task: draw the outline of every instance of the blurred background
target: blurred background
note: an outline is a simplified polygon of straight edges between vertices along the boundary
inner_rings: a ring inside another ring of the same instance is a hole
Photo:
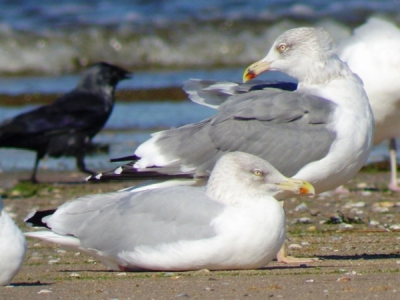
[[[194,104],[187,100],[181,89],[183,81],[192,78],[235,81],[241,81],[242,73],[249,64],[263,57],[277,36],[287,29],[302,26],[322,26],[337,40],[349,36],[354,28],[362,24],[371,16],[381,16],[400,25],[400,0],[362,1],[358,0],[294,1],[270,0],[241,1],[227,0],[208,0],[198,1],[176,0],[161,1],[151,0],[56,0],[0,0],[0,121],[41,104],[51,102],[59,95],[72,89],[77,83],[80,71],[89,64],[100,61],[106,61],[121,66],[135,73],[133,79],[118,84],[117,101],[112,115],[102,132],[94,138],[94,142],[110,145],[109,151],[86,158],[88,167],[97,170],[110,168],[109,158],[132,154],[138,144],[149,138],[151,132],[195,122],[214,114],[212,109]],[[32,169],[34,159],[34,152],[10,149],[0,149],[0,171]],[[71,170],[75,169],[74,158],[46,159],[41,164],[41,168]],[[383,160],[387,154],[387,144],[381,144],[374,149],[369,161]],[[260,79],[285,79],[282,74],[270,73]]]

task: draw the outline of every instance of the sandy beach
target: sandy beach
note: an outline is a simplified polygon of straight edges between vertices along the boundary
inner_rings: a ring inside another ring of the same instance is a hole
[[[81,253],[67,252],[51,244],[28,239],[29,248],[22,268],[13,281],[13,286],[0,288],[0,299],[172,299],[181,298],[204,299],[260,299],[271,298],[294,299],[319,299],[324,298],[347,299],[398,299],[400,291],[398,286],[400,266],[400,204],[399,196],[387,190],[385,185],[389,172],[365,171],[360,173],[344,187],[350,190],[348,194],[324,194],[314,198],[291,199],[285,202],[288,234],[287,243],[289,254],[299,257],[319,257],[320,261],[299,265],[287,265],[274,261],[261,270],[232,271],[156,272],[127,273],[110,271],[99,262]],[[83,181],[84,175],[78,172],[60,172],[40,170],[38,178],[42,183],[35,185],[21,181],[29,177],[28,172],[12,172],[0,174],[1,190],[6,208],[23,231],[30,230],[23,223],[23,219],[33,210],[53,208],[67,201],[86,194],[103,193],[132,185],[131,182],[88,184]]]

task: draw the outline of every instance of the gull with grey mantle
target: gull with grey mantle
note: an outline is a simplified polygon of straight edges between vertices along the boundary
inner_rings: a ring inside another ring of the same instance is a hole
[[[256,155],[269,161],[286,176],[301,178],[305,178],[313,184],[317,193],[333,189],[345,183],[355,175],[365,163],[371,150],[374,124],[371,109],[361,81],[334,53],[329,35],[321,29],[307,28],[298,28],[287,31],[277,38],[267,56],[247,69],[244,77],[246,81],[268,70],[280,71],[298,79],[298,88],[294,91],[283,91],[276,89],[257,90],[229,97],[220,105],[215,115],[198,123],[186,125],[182,127],[154,133],[151,138],[139,146],[132,157],[134,161],[115,170],[92,176],[89,180],[116,179],[131,179],[157,176],[164,178],[176,176],[197,177],[208,176],[218,158],[227,152],[240,151]]]
[[[287,31],[278,37],[265,57],[252,65],[245,71],[244,80],[247,81],[266,71],[281,71],[298,80],[298,88],[294,91],[285,91],[274,89],[251,90],[246,93],[231,96],[220,104],[215,115],[198,123],[156,133],[150,139],[139,146],[132,157],[134,161],[115,170],[92,176],[90,180],[115,179],[130,179],[148,177],[207,177],[218,158],[226,152],[239,151],[251,153],[269,161],[285,176],[305,179],[313,184],[317,194],[337,188],[351,179],[365,163],[372,148],[374,123],[373,116],[362,82],[335,54],[330,36],[323,29],[307,28],[297,28]],[[283,198],[288,195],[281,194],[276,196]]]
[[[309,182],[285,177],[266,161],[247,153],[233,152],[225,155],[218,161],[210,176],[206,187],[179,186],[132,192],[119,192],[86,196],[65,204],[54,211],[37,212],[27,218],[26,222],[38,226],[47,226],[52,231],[26,232],[26,236],[36,238],[55,243],[93,256],[112,269],[129,271],[150,270],[194,270],[206,268],[212,270],[261,268],[274,258],[284,242],[285,236],[285,216],[282,207],[273,196],[281,190],[296,194],[310,195],[315,193]]]

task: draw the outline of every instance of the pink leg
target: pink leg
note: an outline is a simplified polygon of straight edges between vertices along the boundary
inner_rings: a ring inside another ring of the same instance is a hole
[[[280,262],[288,264],[298,264],[314,262],[320,260],[317,258],[298,258],[290,256],[287,256],[286,253],[285,243],[284,243],[281,248],[276,257],[277,261]],[[284,201],[281,201],[282,208],[284,205]]]
[[[342,185],[338,187],[334,190],[334,194],[349,194],[350,192],[349,190]]]
[[[298,258],[290,256],[287,256],[286,251],[285,244],[283,244],[282,247],[278,253],[276,258],[278,262],[281,262],[287,264],[301,264],[306,263],[315,262],[319,260],[320,259],[316,257],[314,258]]]
[[[396,141],[393,137],[389,142],[389,146],[390,164],[390,170],[391,174],[390,181],[389,186],[388,184],[389,189],[395,192],[400,192],[400,188],[398,184],[397,173],[397,150]]]

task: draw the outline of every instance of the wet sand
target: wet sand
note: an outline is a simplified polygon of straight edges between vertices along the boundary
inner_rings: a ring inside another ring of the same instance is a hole
[[[260,299],[271,298],[294,299],[319,299],[323,298],[346,299],[399,299],[400,295],[400,196],[385,189],[389,172],[368,172],[360,173],[345,186],[351,191],[347,194],[327,194],[313,198],[291,199],[285,202],[288,229],[287,244],[291,255],[302,257],[320,257],[320,261],[301,265],[297,264],[289,265],[273,262],[261,270],[232,271],[156,272],[127,273],[110,271],[97,261],[83,254],[61,250],[56,246],[29,238],[29,247],[23,267],[13,281],[14,287],[0,288],[0,299],[174,299],[181,298],[204,299]],[[10,211],[22,230],[31,230],[23,225],[23,219],[32,210],[54,208],[68,200],[87,194],[108,192],[132,185],[128,182],[89,184],[83,181],[84,175],[78,172],[59,172],[40,170],[38,176],[41,184],[33,185],[19,181],[29,177],[29,172],[13,172],[0,174],[0,186],[6,208]]]

